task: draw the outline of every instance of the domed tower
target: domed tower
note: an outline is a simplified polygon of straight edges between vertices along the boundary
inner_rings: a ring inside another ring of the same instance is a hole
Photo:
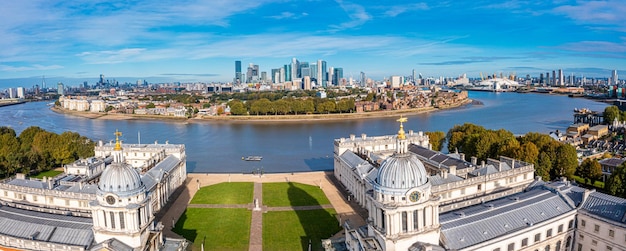
[[[408,151],[408,144],[402,124],[408,120],[402,117],[396,121],[401,123],[396,140],[396,153],[384,160],[379,169],[374,185],[374,190],[369,209],[369,235],[374,236],[385,250],[408,250],[411,245],[418,241],[437,245],[439,241],[439,205],[438,198],[431,198],[431,184],[425,167],[415,154]]]
[[[113,153],[113,162],[105,168],[100,177],[95,201],[91,201],[90,205],[92,209],[93,227],[95,241],[99,243],[112,238],[115,238],[133,248],[142,247],[146,242],[148,238],[149,232],[148,228],[152,219],[152,213],[149,206],[149,198],[146,194],[146,188],[142,181],[139,173],[132,166],[125,163],[122,150],[121,143],[119,139],[121,132],[115,131],[116,141]]]

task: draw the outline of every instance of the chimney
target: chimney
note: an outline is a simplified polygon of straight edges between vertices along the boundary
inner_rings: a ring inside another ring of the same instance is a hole
[[[350,140],[354,141],[355,139],[355,135],[354,134],[350,134]]]
[[[472,156],[471,159],[471,164],[475,166],[477,165],[477,158],[474,156]]]
[[[412,136],[414,134],[413,130],[409,130],[408,134]]]
[[[459,156],[461,160],[465,161],[465,154],[463,153],[459,153]]]
[[[501,162],[498,162],[498,171],[501,172],[503,171],[503,162],[499,161]]]
[[[441,169],[441,175],[443,179],[447,179],[448,175],[448,170],[444,169]]]
[[[481,168],[484,168],[485,166],[485,162],[483,159],[481,162]]]
[[[361,136],[362,139],[365,140],[367,139],[367,135],[364,133],[362,133]]]

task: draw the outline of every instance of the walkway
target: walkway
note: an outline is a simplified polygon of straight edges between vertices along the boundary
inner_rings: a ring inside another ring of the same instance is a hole
[[[184,212],[187,207],[202,208],[247,208],[252,210],[252,215],[250,233],[249,250],[262,250],[262,220],[263,212],[272,211],[311,210],[334,208],[337,214],[338,220],[344,221],[349,220],[353,226],[360,226],[365,224],[366,211],[355,204],[351,201],[347,201],[347,194],[341,187],[331,172],[308,172],[304,173],[293,173],[265,174],[262,176],[247,174],[201,174],[193,173],[188,175],[188,178],[178,197],[159,214],[159,218],[165,227],[163,232],[166,237],[179,238],[183,238],[171,231],[173,225],[180,217]],[[321,188],[331,204],[327,205],[282,207],[268,207],[263,205],[262,190],[262,184],[268,182],[295,182],[317,186]],[[254,197],[258,200],[259,210],[255,210],[255,203],[239,205],[223,205],[189,204],[189,203],[199,188],[224,182],[254,182]],[[335,236],[344,234],[343,230]]]

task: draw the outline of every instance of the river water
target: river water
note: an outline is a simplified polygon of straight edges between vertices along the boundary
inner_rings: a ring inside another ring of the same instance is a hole
[[[279,123],[275,122],[263,122],[246,124],[239,122],[187,122],[91,119],[55,113],[43,102],[33,102],[19,105],[0,107],[0,125],[13,127],[18,134],[28,126],[38,126],[44,129],[58,133],[69,130],[77,132],[94,140],[110,141],[115,138],[113,134],[117,129],[125,134],[121,138],[128,143],[152,143],[156,140],[160,143],[167,141],[174,144],[185,144],[187,151],[187,164],[189,172],[248,172],[261,169],[265,172],[292,172],[326,170],[333,170],[333,139],[363,133],[373,136],[395,134],[399,128],[395,117],[353,120],[314,122],[307,121]],[[408,116],[408,121],[405,125],[405,130],[422,131],[447,131],[454,125],[469,122],[491,129],[503,128],[517,134],[532,132],[548,133],[557,129],[563,130],[573,122],[573,108],[588,108],[595,111],[602,111],[606,104],[585,99],[542,94],[469,92],[470,98],[481,101],[481,105],[471,104],[463,107]],[[263,155],[263,161],[244,161],[240,158],[250,155]]]

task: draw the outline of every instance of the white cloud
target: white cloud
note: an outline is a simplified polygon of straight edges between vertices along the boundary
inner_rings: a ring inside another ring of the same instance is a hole
[[[295,14],[291,12],[282,12],[281,14],[277,15],[270,16],[267,18],[278,19],[276,20],[289,19],[298,19],[309,15],[307,14],[309,13],[303,12],[299,14]]]
[[[110,50],[102,51],[82,52],[75,55],[84,59],[87,63],[92,64],[112,64],[133,61],[140,57],[142,53],[147,50],[144,48],[128,48],[130,49]]]
[[[18,66],[4,65],[0,65],[0,71],[16,72],[23,71],[31,71],[35,70],[39,71],[50,70],[61,69],[65,67],[58,65],[45,65],[33,64],[35,65],[25,66]]]
[[[577,2],[577,5],[565,5],[554,8],[554,13],[564,15],[573,20],[581,24],[600,25],[607,25],[619,30],[624,31],[626,28],[626,4],[620,0],[610,0],[608,1],[588,1],[583,2],[581,1]]]
[[[337,2],[342,9],[346,12],[350,20],[346,22],[336,25],[330,25],[332,31],[338,31],[356,27],[360,26],[372,19],[372,16],[367,12],[363,6],[356,4],[344,2],[343,0],[337,0]]]
[[[384,14],[387,16],[391,17],[395,17],[406,12],[410,12],[420,10],[428,10],[429,6],[425,3],[415,3],[413,4],[401,5],[391,6]]]

